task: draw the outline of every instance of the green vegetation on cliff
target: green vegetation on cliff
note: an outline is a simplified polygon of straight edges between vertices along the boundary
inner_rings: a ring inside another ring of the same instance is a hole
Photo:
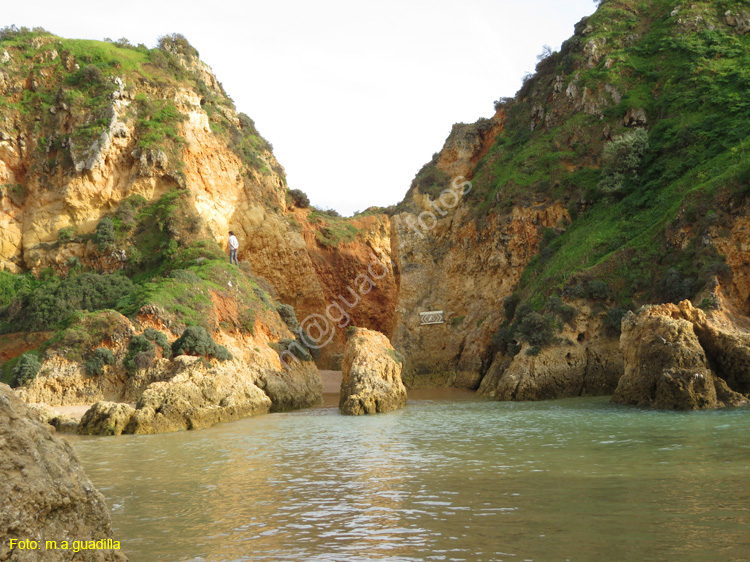
[[[44,158],[36,159],[41,171],[51,176],[60,169],[67,172],[74,166],[79,171],[86,168],[88,160],[96,157],[116,121],[132,122],[137,138],[137,148],[158,160],[160,152],[166,155],[169,169],[177,179],[181,178],[183,137],[179,125],[185,118],[171,97],[180,89],[187,89],[196,94],[209,117],[211,129],[242,159],[248,173],[265,173],[269,170],[262,153],[272,150],[271,144],[261,137],[251,119],[242,113],[236,122],[229,114],[235,111],[233,102],[198,59],[198,53],[182,35],[174,34],[161,37],[156,48],[150,49],[143,45],[133,46],[125,38],[114,42],[60,38],[40,28],[32,30],[12,26],[0,29],[0,46],[10,59],[3,64],[1,77],[5,85],[0,90],[0,128],[17,133],[21,130],[34,140],[37,149]],[[283,177],[283,168],[274,170]]]
[[[497,101],[498,118],[505,123],[485,157],[476,164],[469,201],[475,219],[481,224],[518,206],[563,202],[570,218],[545,235],[539,253],[527,268],[516,291],[539,312],[551,294],[571,297],[584,296],[590,283],[602,283],[610,306],[631,308],[640,303],[670,301],[695,297],[714,277],[732,274],[710,240],[728,217],[728,209],[742,207],[750,193],[750,43],[747,2],[725,0],[682,3],[672,1],[609,0],[602,3],[595,14],[576,25],[576,33],[555,53],[546,53],[514,98]],[[419,173],[412,188],[431,194],[447,182],[435,159]],[[688,232],[685,243],[677,244],[671,239],[678,232]]]

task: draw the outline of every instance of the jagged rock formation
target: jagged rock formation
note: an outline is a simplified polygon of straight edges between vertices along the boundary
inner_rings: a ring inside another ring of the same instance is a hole
[[[383,334],[362,328],[354,328],[348,339],[343,361],[339,408],[342,414],[351,415],[359,415],[381,413],[395,410],[404,407],[407,399],[406,390],[401,380],[402,359]]]
[[[83,550],[76,554],[71,550],[47,550],[45,540],[57,541],[60,547],[62,542],[113,539],[110,519],[103,496],[96,490],[84,473],[71,446],[65,441],[53,436],[49,427],[39,422],[8,386],[0,383],[0,505],[0,560],[32,562],[60,562],[73,559],[91,562],[127,560],[118,550],[89,551]],[[10,539],[39,541],[39,548],[26,550],[10,549]]]
[[[748,376],[742,360],[732,360],[738,356],[747,356],[747,345],[750,341],[750,332],[739,333],[733,327],[731,335],[724,327],[716,326],[703,311],[694,308],[688,300],[677,305],[645,306],[636,314],[630,312],[622,320],[621,348],[624,356],[625,370],[611,401],[618,403],[651,406],[663,409],[702,409],[736,405],[746,402],[746,398],[734,389],[747,389]],[[710,352],[702,345],[703,340],[709,345]],[[723,376],[731,379],[730,386]]]
[[[221,365],[208,370],[198,358],[181,356],[174,361],[177,372],[169,381],[152,384],[141,396],[134,411],[127,411],[132,415],[127,421],[123,420],[125,433],[145,434],[204,428],[222,422],[231,421],[260,413],[268,413],[272,402],[253,382],[253,376],[240,370],[234,365]]]
[[[205,331],[202,349],[172,358],[177,338],[184,326],[158,307],[147,304],[131,320],[114,311],[102,311],[83,315],[46,344],[38,374],[31,381],[21,384],[16,392],[28,402],[58,405],[94,404],[81,421],[79,432],[89,434],[149,433],[206,427],[216,423],[261,413],[314,406],[322,400],[322,379],[310,357],[284,364],[275,343],[280,340],[293,341],[291,331],[266,293],[255,287],[235,268],[221,264],[235,277],[226,282],[232,291],[223,295],[215,291],[207,315],[213,319],[217,341],[227,348],[225,357],[206,355],[216,344]],[[48,412],[49,423],[72,430],[72,424]],[[97,352],[110,359],[106,364],[96,364]],[[249,305],[240,318],[239,310]],[[137,403],[135,409],[123,403]],[[150,344],[144,334],[155,342]]]

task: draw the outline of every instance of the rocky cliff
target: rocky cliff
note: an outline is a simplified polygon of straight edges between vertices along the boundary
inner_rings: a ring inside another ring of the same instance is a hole
[[[358,294],[357,307],[341,306],[356,323],[391,332],[393,323],[392,304],[397,284],[390,258],[390,226],[387,216],[373,216],[351,221],[294,207],[290,199],[283,170],[250,118],[238,112],[214,75],[182,36],[163,36],[158,48],[58,38],[48,33],[5,28],[2,35],[0,75],[0,269],[16,273],[49,273],[65,276],[87,267],[104,273],[161,274],[157,258],[170,259],[176,251],[209,239],[223,247],[231,229],[240,241],[240,256],[275,298],[294,307],[300,320],[322,311],[341,298],[353,301],[347,290],[375,259],[388,267],[387,276],[366,294]],[[343,325],[322,349],[323,362],[335,360],[343,352]],[[168,216],[178,193],[180,211],[190,218]]]
[[[384,213],[376,209],[348,219],[310,207],[304,196],[287,189],[283,170],[249,118],[239,113],[193,48],[180,36],[163,37],[157,49],[62,39],[43,32],[5,30],[2,40],[0,91],[1,264],[0,282],[8,291],[1,303],[5,381],[22,352],[46,353],[82,310],[114,309],[133,322],[156,306],[160,325],[175,339],[186,325],[200,324],[227,347],[268,322],[256,323],[258,298],[279,309],[291,333],[278,331],[258,348],[273,344],[280,358],[292,346],[329,368],[341,363],[348,324],[384,332],[405,358],[402,379],[409,386],[460,386],[500,400],[612,393],[625,367],[619,340],[622,316],[642,305],[690,301],[709,311],[720,297],[736,323],[749,314],[750,272],[745,258],[750,200],[749,122],[747,118],[748,10],[743,2],[608,0],[580,23],[558,52],[545,52],[515,97],[497,100],[492,118],[455,125],[440,151],[417,174],[403,201]],[[229,229],[238,234],[243,276],[252,289],[233,296],[237,280],[218,265]],[[143,380],[130,380],[131,393],[160,382],[155,371]],[[443,311],[444,323],[421,325],[420,312]],[[97,287],[96,299],[75,296],[85,283]],[[117,281],[119,271],[133,284]]]
[[[53,435],[50,426],[40,423],[7,385],[0,384],[0,501],[3,507],[0,511],[0,561],[45,561],[56,562],[66,560],[99,561],[125,561],[125,557],[118,549],[101,542],[102,550],[89,550],[85,548],[76,554],[74,550],[74,542],[114,540],[104,498],[94,487],[84,473],[71,446]],[[37,546],[30,545],[23,549],[18,547],[17,541],[35,541]],[[47,548],[47,541],[55,541],[57,548]],[[63,541],[67,541],[69,548],[65,548]]]
[[[495,116],[470,125],[456,125],[439,153],[419,172],[392,219],[394,258],[401,274],[393,344],[405,356],[404,379],[411,386],[442,384],[474,388],[495,399],[534,399],[612,393],[625,366],[619,346],[620,318],[645,303],[678,302],[687,298],[709,311],[720,292],[734,314],[731,322],[745,322],[748,312],[746,241],[750,171],[746,142],[750,129],[743,99],[748,77],[740,70],[748,64],[747,6],[742,2],[639,2],[603,1],[595,14],[576,25],[575,33],[558,51],[544,54],[515,97],[497,100]],[[445,324],[420,326],[419,312],[444,310]]]

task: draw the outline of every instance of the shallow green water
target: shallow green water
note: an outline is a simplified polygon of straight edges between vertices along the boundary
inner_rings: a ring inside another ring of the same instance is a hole
[[[332,407],[257,417],[200,431],[161,435],[71,439],[90,477],[107,498],[112,514],[116,538],[133,561],[306,560],[337,561],[392,560],[541,561],[750,561],[750,408],[696,413],[654,412],[610,405],[606,399],[579,399],[537,403],[499,403],[470,400],[459,394],[456,400],[414,400],[402,411],[370,417],[343,417]]]

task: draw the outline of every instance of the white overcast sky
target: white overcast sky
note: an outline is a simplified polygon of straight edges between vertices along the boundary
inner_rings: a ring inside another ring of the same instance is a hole
[[[493,100],[516,93],[524,73],[532,70],[545,43],[555,49],[573,33],[573,24],[596,9],[593,0],[347,0],[186,1],[134,0],[124,3],[98,0],[3,2],[0,25],[41,26],[60,36],[85,39],[122,38],[154,47],[159,36],[175,32],[185,35],[211,67],[239,109],[254,119],[261,134],[273,144],[276,156],[286,170],[290,187],[305,190],[314,205],[348,214],[373,205],[387,206],[401,200],[417,171],[441,148],[454,122],[473,122],[494,113]]]

